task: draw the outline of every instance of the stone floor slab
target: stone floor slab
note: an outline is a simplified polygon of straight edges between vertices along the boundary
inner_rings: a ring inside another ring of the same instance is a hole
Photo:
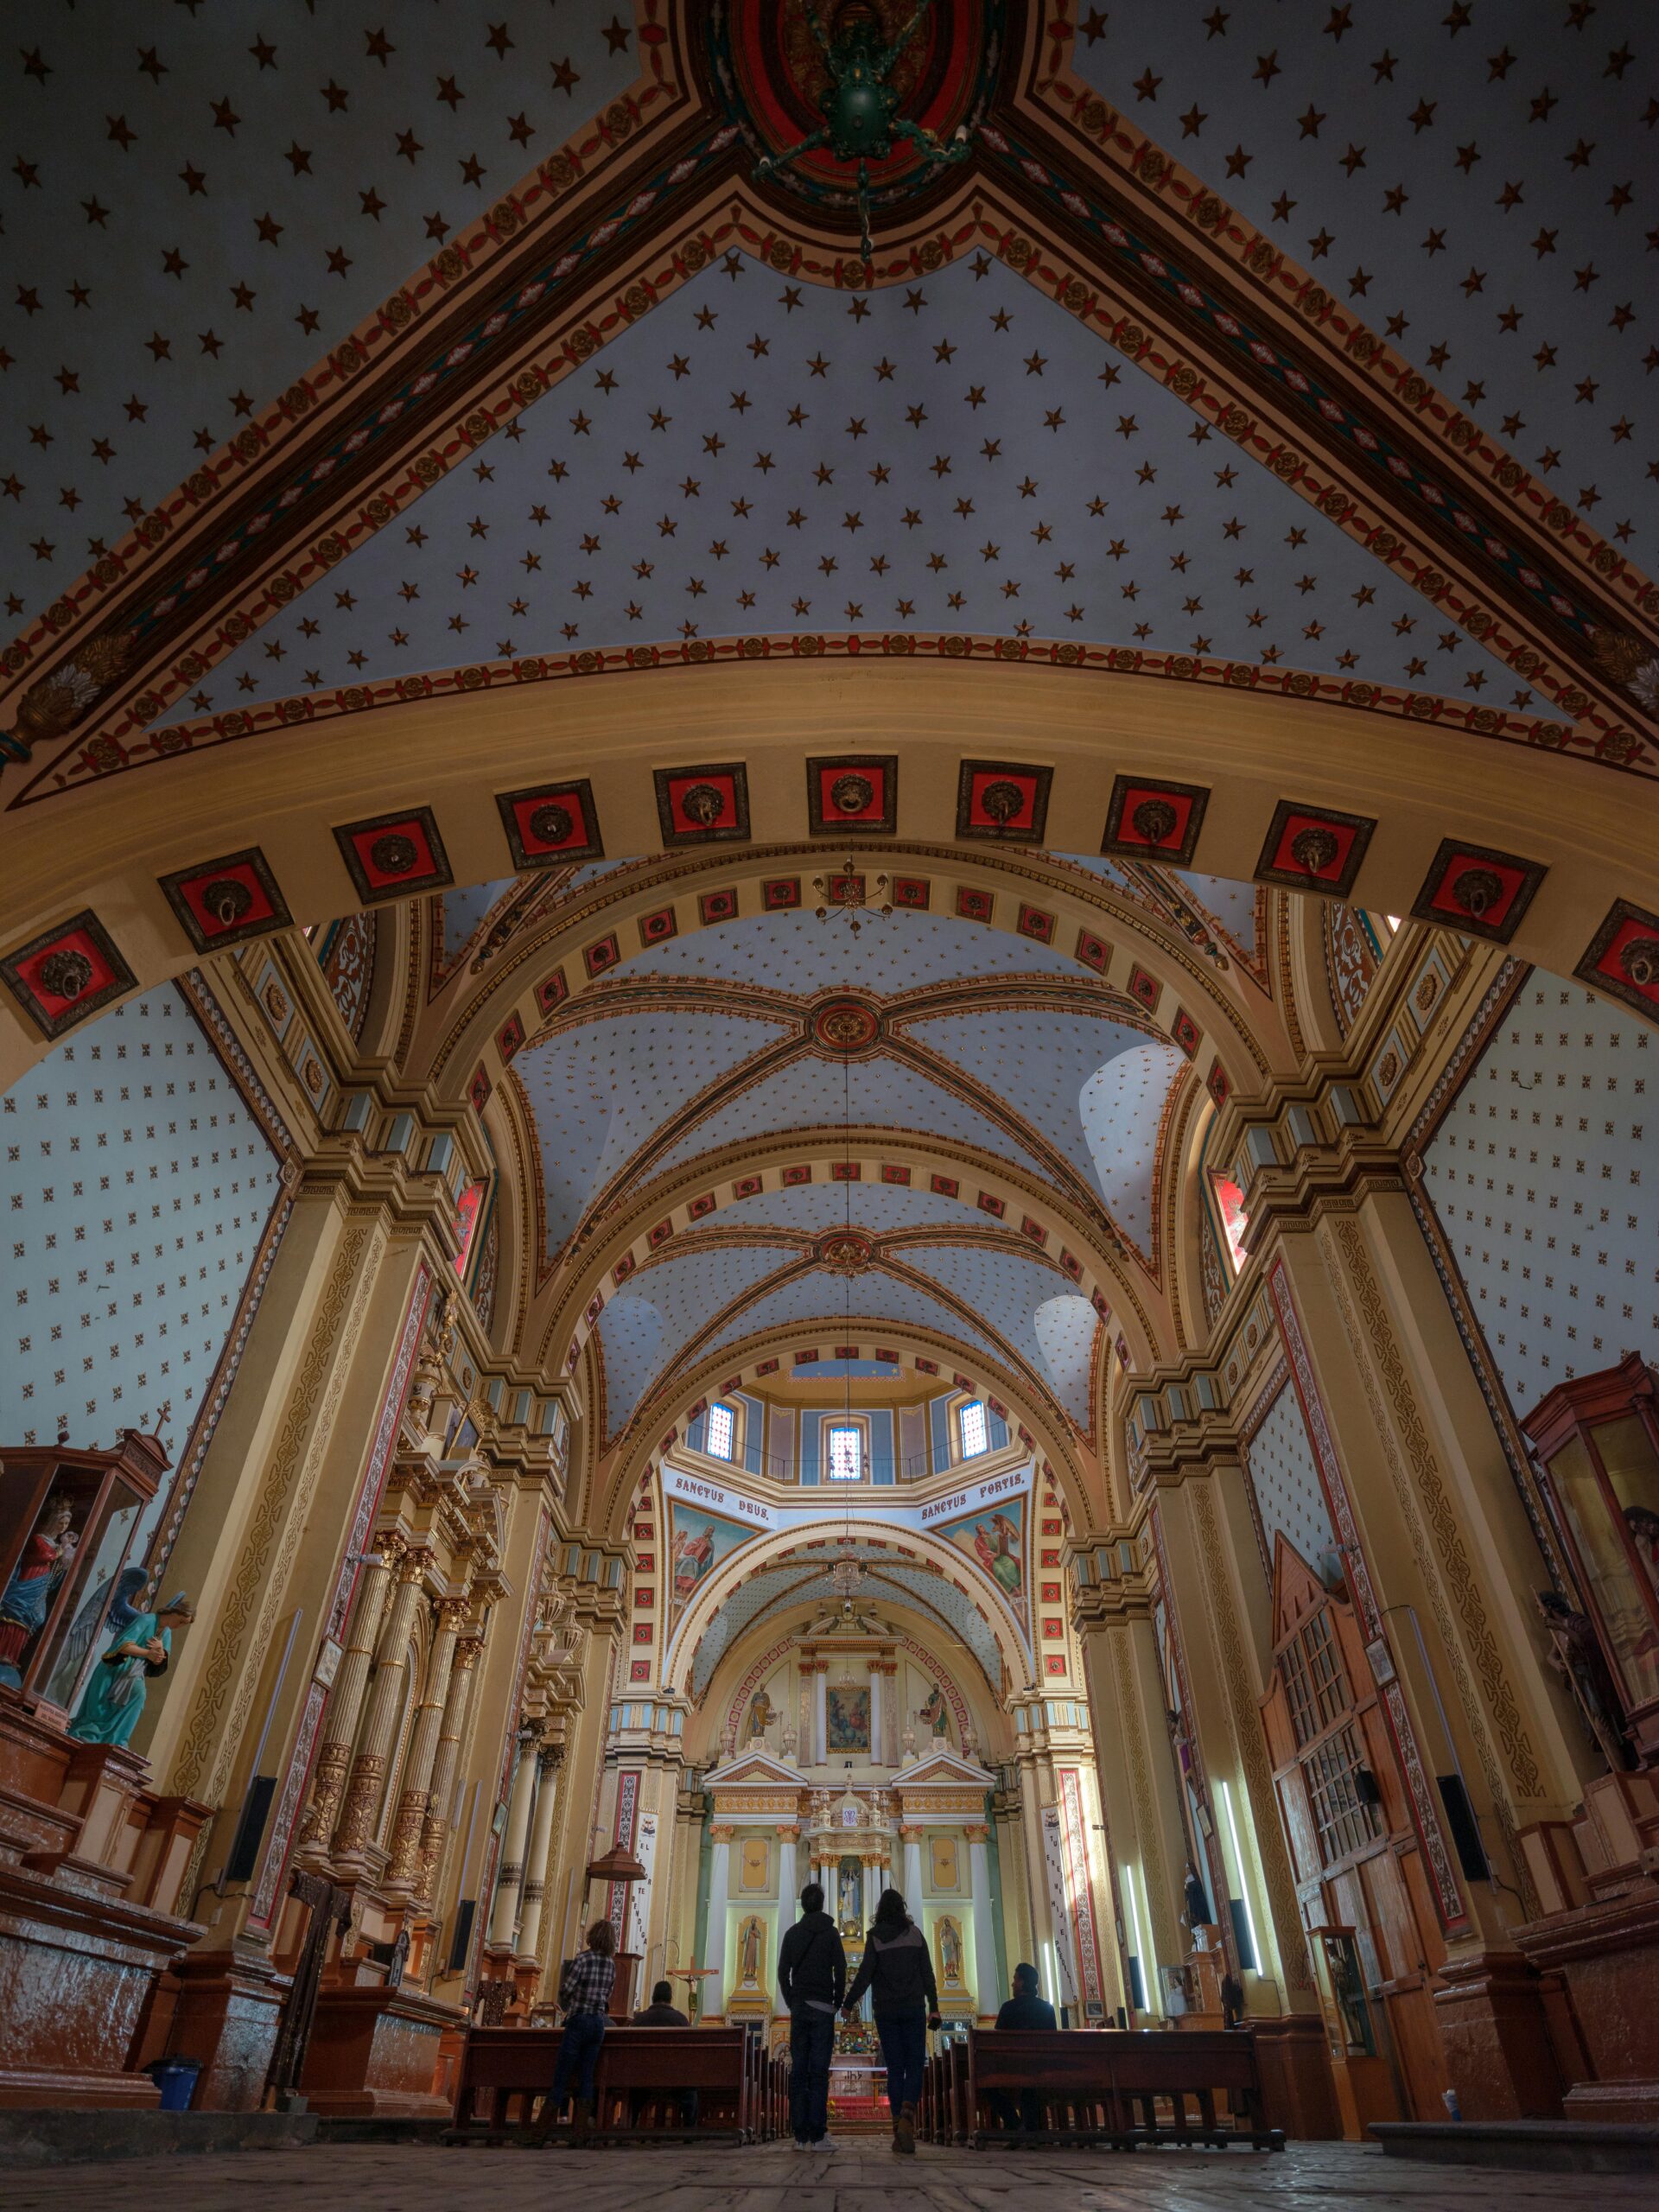
[[[179,2156],[147,2164],[139,2201],[173,2212],[1019,2212],[1039,2198],[1047,2212],[1563,2212],[1563,2176],[1402,2164],[1368,2146],[1294,2145],[1281,2157],[1242,2153],[977,2153],[923,2148],[913,2161],[896,2160],[880,2139],[855,2139],[832,2157],[799,2158],[786,2145],[741,2151],[529,2151],[357,2145]],[[134,2166],[84,2164],[0,2176],[0,2212],[60,2212],[68,2200],[89,2204],[134,2198]],[[1652,2177],[1594,2176],[1595,2212],[1653,2204]]]

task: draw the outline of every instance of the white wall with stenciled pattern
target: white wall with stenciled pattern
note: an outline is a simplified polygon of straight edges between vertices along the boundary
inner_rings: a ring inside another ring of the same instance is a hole
[[[1535,971],[1497,1025],[1424,1153],[1424,1182],[1513,1408],[1522,1417],[1556,1383],[1612,1364],[1631,1349],[1659,1360],[1659,1046],[1652,1031],[1576,983]]]
[[[1338,1541],[1294,1386],[1287,1376],[1255,1429],[1245,1452],[1268,1574],[1280,1533],[1317,1570],[1320,1552],[1335,1548]]]
[[[7,1260],[0,1296],[0,1441],[49,1441],[63,1431],[74,1446],[110,1444],[123,1426],[150,1427],[164,1401],[170,1406],[164,1433],[178,1453],[223,1352],[281,1187],[279,1156],[178,986],[168,983],[115,1007],[61,1042],[0,1101],[0,1209]]]

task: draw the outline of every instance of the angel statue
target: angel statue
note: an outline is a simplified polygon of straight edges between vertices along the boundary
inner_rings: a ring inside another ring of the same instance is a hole
[[[757,171],[765,176],[826,145],[833,159],[856,163],[856,200],[860,220],[861,259],[868,264],[873,254],[868,191],[869,160],[888,159],[895,137],[911,143],[921,152],[930,169],[965,159],[970,150],[964,126],[948,145],[930,130],[897,113],[900,96],[887,81],[898,60],[918,30],[931,1],[921,0],[893,40],[887,43],[880,16],[867,0],[846,0],[836,13],[834,37],[826,33],[812,0],[807,0],[806,19],[830,76],[817,102],[825,121],[791,148],[759,161]]]
[[[81,1604],[65,1636],[48,1686],[48,1699],[60,1705],[66,1704],[82,1677],[86,1661],[101,1631],[124,1629],[138,1618],[141,1608],[134,1602],[149,1578],[143,1566],[129,1566],[102,1580]]]
[[[72,1738],[87,1743],[122,1745],[128,1744],[144,1709],[149,1676],[165,1674],[171,1656],[173,1625],[182,1627],[194,1619],[194,1611],[182,1590],[157,1611],[135,1610],[128,1598],[118,1594],[105,1618],[111,1638],[68,1731]]]

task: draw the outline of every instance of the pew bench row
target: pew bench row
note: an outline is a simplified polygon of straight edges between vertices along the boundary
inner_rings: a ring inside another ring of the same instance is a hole
[[[995,2031],[973,2030],[934,2054],[927,2063],[918,2132],[924,2140],[939,2145],[1013,2145],[1039,2134],[1047,2141],[1132,2149],[1144,2145],[1247,2145],[1258,2150],[1283,2151],[1284,2132],[1267,2123],[1255,2045],[1248,2033]]]
[[[590,2142],[751,2143],[772,2140],[788,2127],[787,2060],[767,2054],[763,2040],[741,2028],[684,2029],[613,2025],[605,2036],[596,2064]],[[444,2139],[450,2143],[499,2144],[556,2141],[569,2133],[569,2120],[550,2109],[550,2092],[563,2030],[547,2027],[474,2027],[468,2031],[461,2063],[454,2123]]]

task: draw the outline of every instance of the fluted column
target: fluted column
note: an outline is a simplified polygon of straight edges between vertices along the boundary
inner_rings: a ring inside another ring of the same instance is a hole
[[[817,1662],[814,1679],[813,1745],[816,1764],[822,1764],[828,1759],[827,1729],[827,1691],[828,1662],[821,1660]]]
[[[780,1824],[776,1830],[780,1843],[779,1889],[781,1926],[787,1928],[792,1916],[797,1891],[797,1845],[799,1828],[791,1824]]]
[[[372,1838],[387,1771],[389,1756],[407,1693],[407,1648],[430,1554],[420,1551],[409,1554],[398,1565],[396,1583],[382,1627],[363,1727],[360,1731],[334,1846],[335,1860],[360,1855]]]
[[[905,1825],[900,1830],[903,1850],[903,1882],[904,1892],[913,1917],[918,1910],[922,1889],[922,1848],[923,1831],[918,1826]]]
[[[895,1713],[895,1694],[896,1662],[873,1657],[868,1663],[870,1693],[872,1764],[897,1764],[899,1749]]]
[[[555,1778],[563,1756],[561,1746],[543,1744],[537,1752],[537,1783],[526,1859],[523,1910],[516,1944],[516,1958],[520,1964],[538,1961],[547,1866],[558,1793]]]
[[[703,2012],[724,2014],[725,1959],[732,1827],[722,1825],[709,1827],[712,1848],[704,1958],[700,1963],[715,1969],[706,1986]]]
[[[375,1549],[363,1565],[347,1622],[345,1646],[327,1704],[315,1776],[296,1847],[302,1859],[323,1859],[338,1817],[372,1665],[395,1568],[407,1548],[401,1536],[387,1531],[375,1539]]]
[[[419,1894],[429,1903],[435,1902],[441,1861],[448,1820],[448,1809],[483,1647],[482,1635],[464,1636],[457,1642],[432,1776],[429,1803],[423,1824]]]
[[[391,1837],[389,1872],[392,1885],[412,1892],[420,1874],[424,1824],[432,1803],[431,1778],[448,1700],[450,1676],[459,1634],[467,1617],[467,1600],[454,1598],[440,1603],[419,1703],[410,1732],[397,1814]]]
[[[518,1917],[537,1764],[532,1753],[533,1737],[527,1732],[521,1737],[509,1797],[508,1817],[503,1843],[488,1939],[493,1947],[505,1948],[512,1945]]]
[[[972,1919],[975,1935],[975,2009],[979,2018],[995,2015],[1001,1995],[998,1978],[988,1847],[989,1830],[986,1825],[970,1825],[966,1831],[969,1844]]]

